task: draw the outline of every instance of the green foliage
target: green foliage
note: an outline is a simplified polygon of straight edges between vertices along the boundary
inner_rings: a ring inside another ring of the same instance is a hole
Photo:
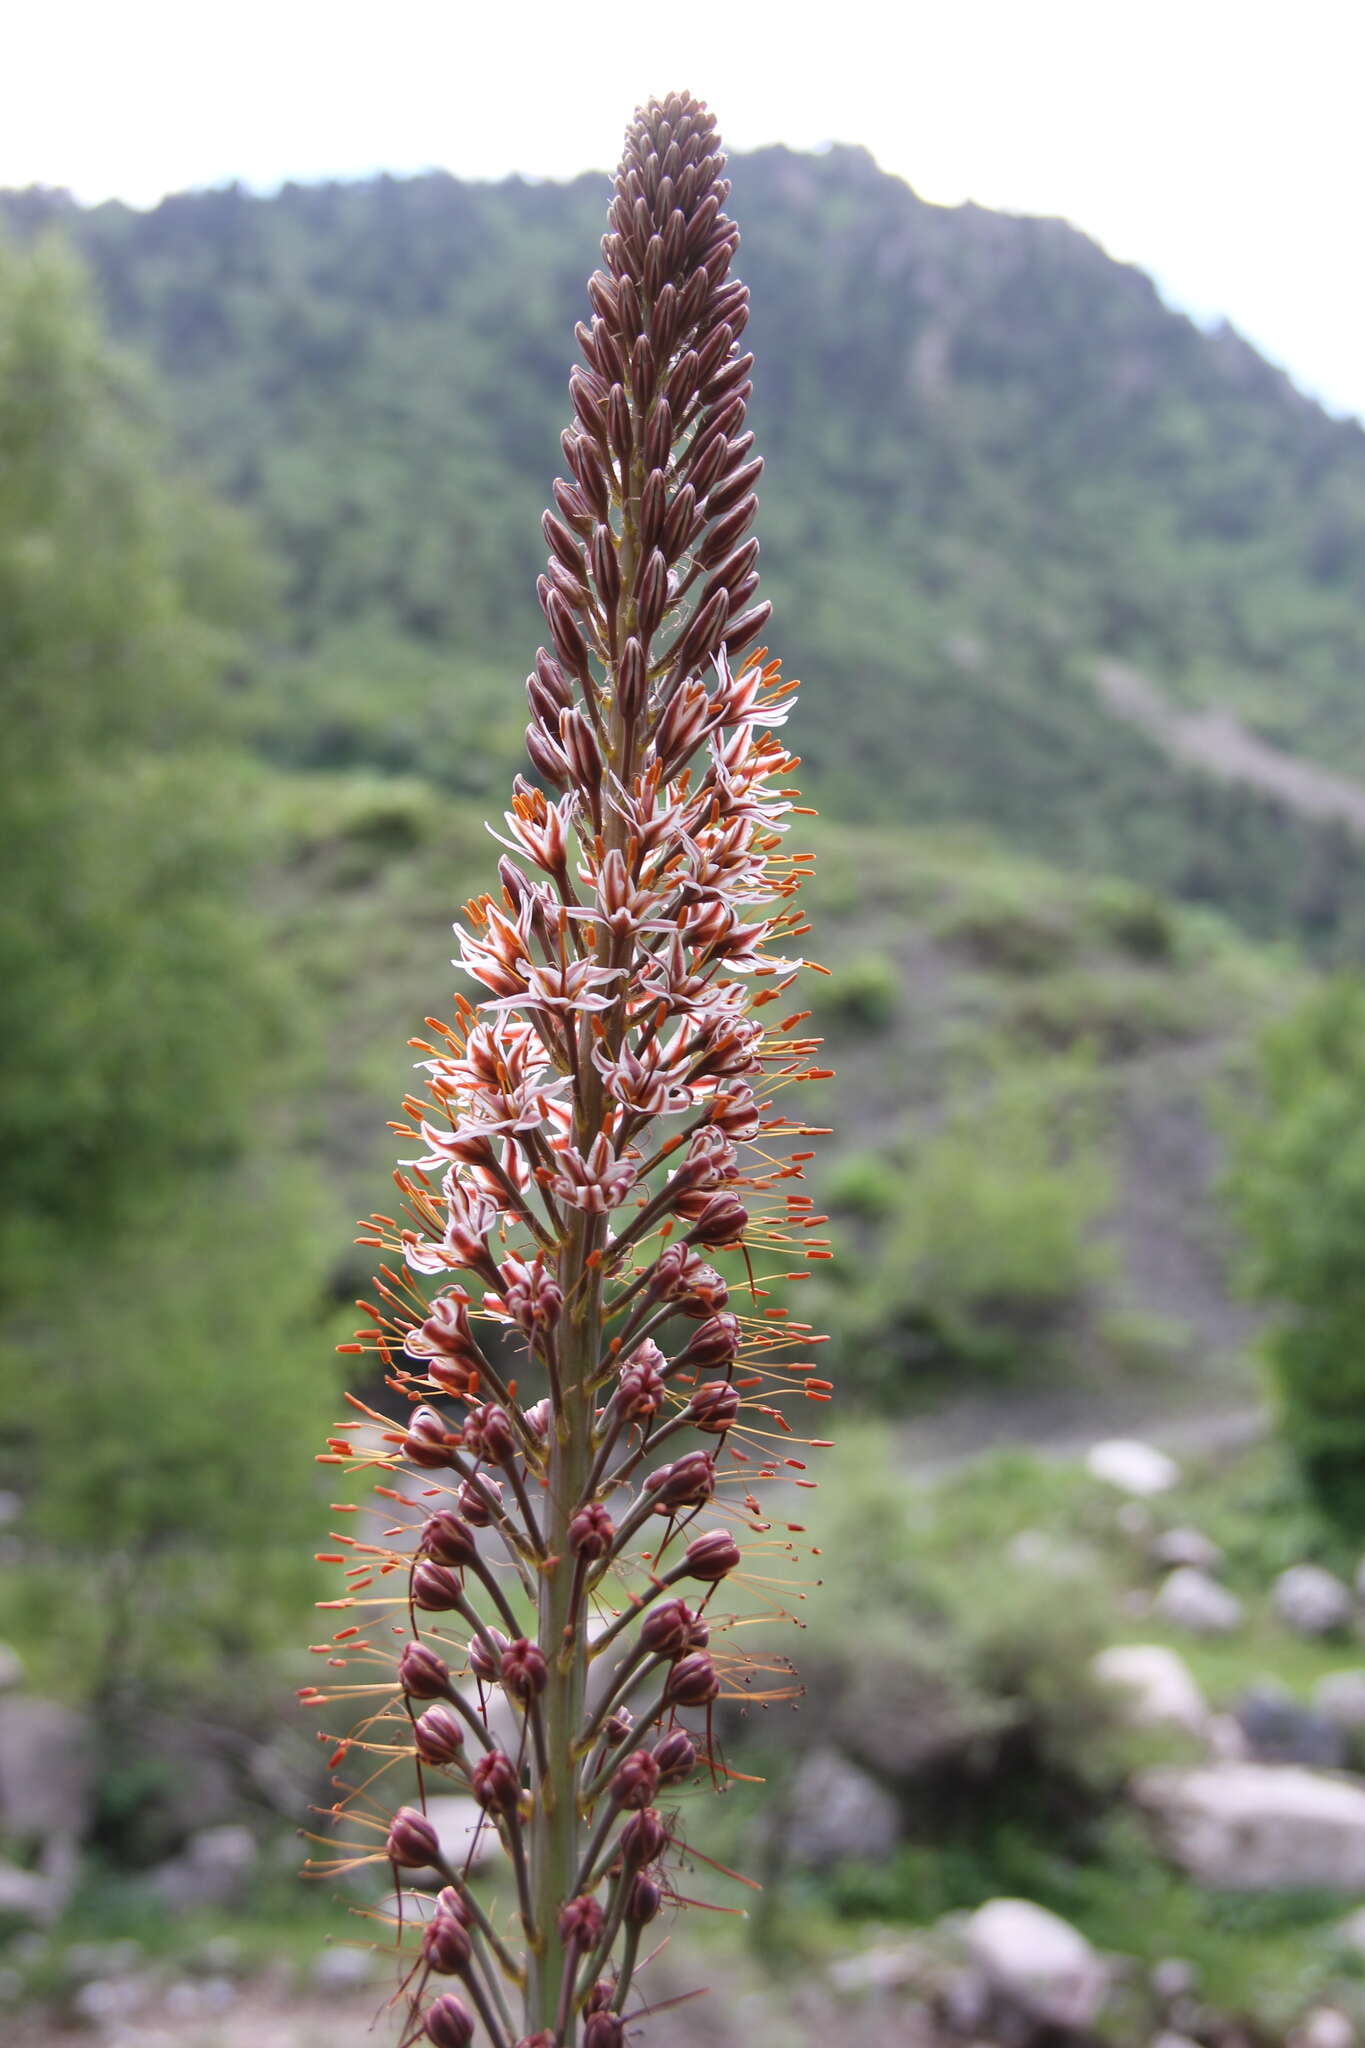
[[[926,205],[855,149],[806,158],[775,148],[733,162],[760,376],[752,421],[769,464],[762,516],[765,562],[789,663],[812,678],[799,741],[818,802],[852,820],[982,821],[1049,858],[1226,908],[1256,933],[1303,931],[1326,953],[1360,954],[1365,851],[1347,835],[1244,788],[1180,768],[1147,735],[1117,721],[1095,690],[1095,658],[1116,655],[1149,672],[1177,702],[1226,704],[1279,743],[1338,767],[1365,767],[1365,453],[1357,429],[1327,420],[1231,334],[1205,335],[1163,306],[1149,282],[1064,225]],[[8,195],[4,211],[21,234],[60,224],[90,257],[116,329],[156,360],[163,404],[195,462],[261,519],[288,595],[293,657],[252,665],[240,710],[262,745],[289,765],[370,766],[478,790],[519,763],[518,710],[505,688],[538,640],[536,523],[564,415],[561,338],[584,310],[580,282],[595,253],[602,184],[469,186],[437,176],[285,190],[267,201],[235,189],[173,197],[144,215],[114,204],[86,213],[51,193]],[[1159,923],[1142,917],[1136,953],[1161,943]]]
[[[7,727],[0,818],[11,854],[0,921],[0,1393],[0,1482],[21,1494],[21,1554],[2,1596],[6,1625],[54,1687],[130,1704],[216,1671],[278,1639],[285,1606],[296,1614],[308,1590],[297,1480],[328,1389],[313,1360],[321,1323],[315,1192],[309,1169],[283,1159],[292,1139],[285,1105],[303,1046],[297,986],[251,896],[259,881],[259,774],[232,743],[229,683],[271,584],[242,519],[165,474],[136,377],[106,349],[80,276],[56,250],[0,251],[0,689]]]
[[[899,980],[891,963],[881,955],[867,954],[845,962],[834,970],[819,996],[819,1016],[826,1029],[833,1033],[854,1032],[866,1035],[885,1032],[895,1020],[900,998]]]
[[[1020,1072],[1001,1067],[953,1085],[939,1127],[910,1144],[900,1164],[899,1193],[892,1208],[886,1181],[873,1191],[883,1219],[853,1315],[859,1347],[893,1383],[960,1370],[1002,1375],[1037,1366],[1054,1356],[1068,1316],[1106,1269],[1105,1254],[1094,1233],[1112,1192],[1100,1126],[1084,1066],[1067,1064],[1058,1071]],[[868,1214],[866,1170],[853,1199]]]
[[[1331,1514],[1358,1534],[1365,1530],[1365,982],[1344,977],[1327,986],[1265,1035],[1259,1055],[1259,1104],[1234,1119],[1234,1153],[1225,1191],[1249,1245],[1247,1279],[1254,1292],[1278,1311],[1266,1346],[1279,1391],[1283,1429],[1318,1499]]]

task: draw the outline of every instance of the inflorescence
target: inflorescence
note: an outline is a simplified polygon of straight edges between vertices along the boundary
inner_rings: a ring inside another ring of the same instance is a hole
[[[530,779],[515,780],[497,890],[464,906],[457,963],[481,989],[420,1041],[422,1090],[404,1102],[401,1216],[374,1216],[362,1240],[384,1256],[353,1352],[374,1353],[385,1384],[331,1442],[324,1462],[374,1474],[382,1527],[334,1538],[346,1579],[336,1635],[316,1647],[338,1679],[305,1695],[366,1715],[337,1739],[335,1821],[353,1834],[317,1872],[388,1862],[397,1888],[382,1916],[405,1962],[405,2039],[463,2048],[481,2032],[492,2048],[616,2048],[639,2016],[641,1946],[695,1857],[673,1798],[694,1779],[725,1780],[716,1709],[794,1694],[785,1659],[744,1648],[744,1623],[781,1610],[766,1575],[803,1533],[759,1505],[764,1480],[809,1485],[789,1407],[830,1396],[805,1352],[819,1341],[772,1294],[827,1251],[801,1181],[810,1126],[776,1106],[793,1083],[821,1077],[800,1009],[772,1024],[803,962],[788,950],[806,928],[794,901],[808,858],[782,852],[796,762],[778,738],[796,689],[757,644],[770,610],[755,599],[758,459],[745,424],[752,357],[739,351],[749,294],[729,272],[737,240],[714,120],[703,104],[681,94],[643,108],[629,128],[570,390],[575,417],[543,527],[551,556],[538,588],[551,642],[528,679]],[[426,1812],[431,1795],[456,1792],[476,1819],[453,1844]],[[501,1845],[511,1899],[474,1876],[484,1836]],[[382,1796],[395,1771],[415,1774],[414,1800],[395,1811]]]

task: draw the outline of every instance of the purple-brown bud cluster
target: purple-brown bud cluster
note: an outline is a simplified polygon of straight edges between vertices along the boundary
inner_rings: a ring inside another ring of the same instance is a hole
[[[729,269],[738,240],[714,120],[701,103],[681,94],[644,107],[629,129],[569,390],[573,418],[543,529],[549,558],[538,589],[548,637],[527,680],[529,766],[505,815],[497,890],[463,907],[456,962],[473,988],[419,1046],[423,1092],[407,1098],[401,1220],[376,1216],[365,1239],[385,1254],[360,1342],[385,1368],[388,1411],[365,1410],[374,1439],[334,1438],[330,1462],[378,1466],[379,1538],[337,1537],[352,1567],[343,1607],[379,1602],[369,1628],[349,1615],[325,1651],[335,1665],[363,1658],[395,1685],[387,1718],[371,1719],[339,1749],[410,1754],[422,1803],[402,1806],[371,1848],[401,1884],[435,1873],[445,1887],[417,1927],[409,2040],[500,2048],[619,2048],[639,1999],[640,1932],[669,1906],[685,1837],[671,1797],[719,1762],[714,1709],[722,1697],[789,1697],[748,1654],[726,1602],[744,1597],[743,1536],[774,1538],[755,1491],[784,1464],[805,1471],[783,1403],[829,1392],[798,1353],[815,1339],[772,1298],[768,1276],[825,1254],[800,1183],[809,1127],[784,1113],[789,1084],[817,1074],[794,1000],[802,857],[782,854],[796,764],[779,739],[793,690],[756,642],[770,608],[757,600],[756,486],[762,466],[745,423],[753,359],[742,350],[749,295]],[[474,1828],[505,1852],[521,1935],[511,1944],[473,1894],[474,1857],[442,1841],[422,1806],[442,1782],[466,1795]]]

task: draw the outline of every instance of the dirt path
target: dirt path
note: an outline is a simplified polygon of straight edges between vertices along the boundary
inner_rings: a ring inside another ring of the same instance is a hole
[[[1222,780],[1247,784],[1281,801],[1286,807],[1318,821],[1343,823],[1356,835],[1365,839],[1365,789],[1358,783],[1284,751],[1256,736],[1228,711],[1216,710],[1193,712],[1179,709],[1141,671],[1108,657],[1095,665],[1094,678],[1102,699],[1117,716],[1145,731],[1173,756]]]

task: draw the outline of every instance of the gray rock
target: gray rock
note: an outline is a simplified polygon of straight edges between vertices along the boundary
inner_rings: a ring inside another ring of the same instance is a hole
[[[321,1993],[346,1993],[362,1989],[372,1981],[374,1958],[372,1951],[356,1947],[337,1946],[325,1948],[316,1958],[311,1969],[311,1978],[314,1989]]]
[[[1094,2021],[1104,2003],[1109,1981],[1107,1968],[1082,1934],[1063,1919],[1025,1899],[999,1898],[987,1902],[968,1918],[964,1932],[969,1955],[997,2000],[1047,2025],[1084,2029]]]
[[[150,2005],[156,1994],[156,1981],[144,1975],[94,1979],[81,1985],[73,1994],[70,2003],[71,2014],[90,2025],[103,2029],[112,2028],[130,2019]]]
[[[1131,1726],[1142,1728],[1176,1728],[1202,1738],[1209,1724],[1209,1708],[1189,1668],[1177,1652],[1163,1645],[1149,1644],[1114,1645],[1097,1654],[1090,1669],[1096,1681],[1120,1694],[1122,1716]]]
[[[170,1984],[165,1993],[163,2002],[166,2017],[182,2022],[220,2016],[234,2004],[238,1996],[238,1987],[229,1977],[211,1976],[200,1980],[186,1979]]]
[[[1365,1785],[1344,1777],[1314,1772],[1300,1766],[1251,1763],[1221,1763],[1195,1768],[1160,1767],[1140,1773],[1133,1786],[1134,1796],[1150,1817],[1167,1855],[1194,1879],[1213,1888],[1240,1891],[1307,1889],[1365,1891]]]
[[[0,1693],[10,1692],[23,1685],[25,1677],[25,1669],[19,1654],[9,1645],[0,1643]]]
[[[1365,1668],[1354,1668],[1328,1674],[1318,1681],[1312,1696],[1314,1709],[1348,1735],[1365,1730]]]
[[[1198,1989],[1198,1974],[1194,1965],[1184,1958],[1170,1957],[1158,1960],[1151,1968],[1150,1984],[1153,1995],[1164,2005],[1193,1997]]]
[[[1347,2015],[1336,2008],[1323,2006],[1312,2009],[1289,2034],[1287,2048],[1353,2048],[1357,2038],[1355,2029]]]
[[[0,1699],[0,1831],[30,1842],[58,1836],[81,1839],[89,1824],[93,1783],[91,1726],[87,1716],[57,1703],[11,1692]]]
[[[78,1984],[101,1978],[109,1979],[135,1974],[142,1965],[144,1954],[142,1943],[132,1939],[102,1942],[75,1943],[67,1947],[62,1957],[63,1974],[69,1983]]]
[[[252,1831],[243,1825],[225,1824],[201,1830],[191,1837],[182,1855],[160,1866],[151,1879],[152,1888],[171,1910],[186,1910],[209,1905],[228,1906],[240,1899],[248,1889],[259,1859],[259,1849]]]
[[[1178,1483],[1181,1473],[1175,1461],[1155,1447],[1139,1440],[1111,1439],[1094,1444],[1086,1454],[1085,1467],[1092,1476],[1131,1496],[1145,1498],[1167,1491]]]
[[[1236,1597],[1204,1573],[1190,1566],[1181,1566],[1172,1571],[1163,1582],[1154,1601],[1154,1613],[1167,1622],[1201,1636],[1231,1633],[1242,1625],[1243,1606]]]
[[[467,1866],[477,1869],[500,1854],[497,1833],[474,1798],[461,1795],[443,1795],[429,1798],[426,1803],[427,1818],[435,1829],[445,1861],[460,1868]],[[418,1883],[443,1882],[434,1870],[412,1873],[412,1880]]]
[[[21,1495],[11,1490],[0,1488],[0,1529],[9,1528],[18,1520],[22,1509]]]
[[[1214,1574],[1223,1562],[1223,1554],[1219,1546],[1197,1529],[1189,1525],[1180,1525],[1157,1533],[1151,1542],[1150,1552],[1153,1562],[1167,1569],[1188,1566],[1205,1573]]]
[[[1317,1637],[1341,1632],[1349,1626],[1354,1611],[1351,1589],[1333,1573],[1318,1565],[1304,1563],[1287,1569],[1274,1582],[1271,1597],[1275,1611],[1286,1627],[1303,1637]]]
[[[1187,2035],[1166,2028],[1153,2036],[1148,2048],[1200,2048],[1200,2044]]]
[[[795,1862],[813,1867],[844,1860],[883,1861],[893,1853],[901,1835],[901,1816],[896,1800],[872,1778],[835,1749],[814,1750],[801,1764],[792,1787],[792,1814],[787,1833],[787,1846]]]
[[[1346,1762],[1346,1741],[1342,1729],[1315,1709],[1301,1705],[1285,1689],[1272,1681],[1263,1681],[1247,1689],[1235,1705],[1234,1714],[1244,1736],[1248,1755],[1257,1761],[1301,1764],[1324,1769],[1338,1769]]]
[[[56,1919],[61,1909],[61,1900],[55,1893],[50,1880],[41,1873],[24,1869],[6,1860],[0,1859],[0,1922],[19,1921],[38,1926],[45,1925]]]

